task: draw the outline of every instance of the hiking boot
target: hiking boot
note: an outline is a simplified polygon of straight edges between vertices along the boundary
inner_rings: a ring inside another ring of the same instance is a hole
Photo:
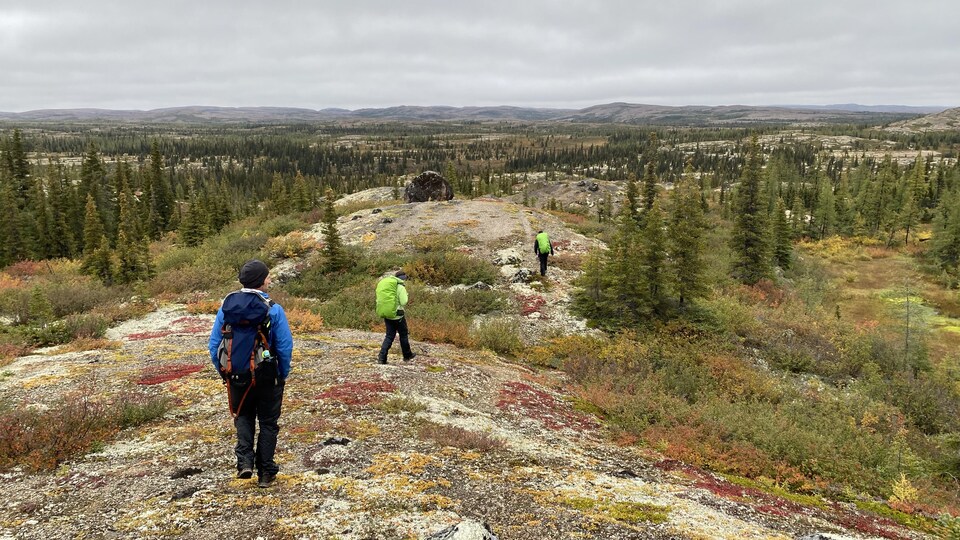
[[[252,477],[253,471],[251,467],[244,467],[237,473],[237,478],[242,479],[248,479]]]
[[[408,356],[406,356],[403,358],[404,362],[413,360],[417,355],[416,353],[412,353]]]
[[[387,364],[387,360],[386,357],[380,356],[379,355],[377,360],[379,364]]]
[[[266,474],[258,479],[258,488],[266,488],[270,486],[276,479],[276,475],[270,474]]]

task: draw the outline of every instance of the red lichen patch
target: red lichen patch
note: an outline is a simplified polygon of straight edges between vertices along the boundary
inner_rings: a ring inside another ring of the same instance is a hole
[[[391,393],[396,390],[396,386],[388,381],[380,379],[371,381],[358,381],[346,382],[332,386],[319,395],[317,399],[336,401],[348,406],[363,406],[378,402],[383,398],[383,394]]]
[[[833,521],[847,528],[856,530],[863,533],[878,536],[892,540],[910,540],[909,536],[899,534],[889,528],[895,528],[899,525],[892,520],[886,518],[861,514],[861,513],[851,511],[838,504],[833,504],[832,509],[836,511]]]
[[[571,242],[570,240],[558,240],[560,241],[551,242],[555,251],[565,250],[570,246]]]
[[[206,365],[176,364],[171,365],[157,366],[144,369],[139,380],[137,382],[138,385],[153,385],[177,379],[202,370]]]
[[[174,333],[170,330],[163,330],[159,331],[152,331],[129,334],[127,338],[131,340],[139,340],[154,339],[168,336]]]
[[[200,317],[182,317],[172,321],[173,325],[181,327],[180,331],[188,333],[205,333],[210,331],[211,323]]]
[[[527,316],[535,312],[539,312],[543,316],[542,309],[546,302],[546,301],[542,296],[536,295],[521,295],[516,296],[521,305],[520,311],[523,316]]]
[[[498,408],[514,412],[522,416],[536,419],[543,423],[550,430],[560,430],[566,428],[576,431],[584,431],[598,429],[598,423],[592,417],[570,410],[567,404],[548,393],[521,382],[507,382],[500,391],[500,398],[497,404]]]

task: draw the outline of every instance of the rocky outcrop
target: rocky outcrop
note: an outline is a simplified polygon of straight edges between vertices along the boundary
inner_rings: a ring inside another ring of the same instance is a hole
[[[425,540],[498,540],[498,537],[491,532],[488,525],[472,520],[466,520],[454,525],[450,526],[427,537]]]
[[[426,171],[414,179],[411,183],[406,186],[404,196],[406,202],[447,201],[453,199],[453,190],[451,185],[443,176],[436,172],[432,171]]]

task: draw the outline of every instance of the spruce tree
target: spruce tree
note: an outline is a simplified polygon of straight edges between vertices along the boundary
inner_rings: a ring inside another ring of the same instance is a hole
[[[285,183],[280,173],[274,173],[270,191],[270,205],[276,215],[288,214],[291,210],[289,203],[289,199]]]
[[[86,197],[86,202],[84,218],[83,236],[84,244],[83,251],[84,255],[92,254],[94,250],[98,248],[100,244],[100,239],[105,233],[102,221],[95,202],[93,195],[88,193]]]
[[[650,210],[657,198],[658,190],[658,180],[654,170],[653,161],[646,163],[646,165],[642,182],[643,186],[643,211],[645,212]]]
[[[349,262],[347,259],[342,242],[337,227],[337,217],[334,206],[334,194],[331,188],[327,188],[325,195],[323,217],[324,231],[323,229],[324,244],[323,251],[326,257],[326,266],[329,271],[338,271],[346,267]]]
[[[790,223],[787,218],[787,213],[786,206],[783,199],[778,199],[773,218],[774,256],[774,264],[782,269],[788,269],[792,263],[793,239],[793,231]]]
[[[762,190],[762,158],[757,138],[754,136],[748,149],[747,161],[736,193],[734,223],[731,245],[735,256],[732,272],[734,277],[747,284],[752,284],[771,275],[766,205],[766,200]]]
[[[688,300],[702,296],[706,291],[706,284],[703,277],[705,266],[703,255],[705,240],[706,222],[704,218],[700,191],[692,176],[692,169],[688,166],[689,173],[684,174],[671,192],[672,206],[669,231],[671,268],[674,279],[674,288],[681,306]]]
[[[852,199],[849,187],[849,170],[841,174],[841,177],[834,195],[835,206],[836,228],[837,232],[848,237],[853,234],[854,224],[856,216]]]
[[[639,288],[638,292],[639,302],[638,315],[645,316],[650,314],[662,317],[666,313],[667,281],[666,277],[667,247],[667,239],[664,231],[665,223],[665,216],[660,206],[659,200],[655,198],[652,205],[645,213],[644,226],[639,239]],[[625,278],[630,279],[628,274]]]
[[[85,257],[84,263],[87,267],[87,272],[96,277],[105,285],[112,285],[114,278],[114,266],[109,241],[105,235],[102,235],[98,246],[89,257]]]
[[[817,206],[814,216],[814,224],[817,238],[822,239],[832,234],[834,229],[836,212],[834,195],[832,186],[829,178],[825,175],[820,175],[820,188],[819,195],[817,199]]]
[[[301,212],[306,212],[312,208],[312,201],[310,201],[306,180],[301,172],[298,170],[295,176],[292,196],[296,211]]]
[[[196,190],[191,190],[190,198],[187,209],[186,214],[180,224],[179,231],[180,240],[184,245],[193,247],[201,244],[207,235],[207,212]]]
[[[920,154],[918,154],[912,171],[905,178],[902,193],[902,205],[899,213],[900,227],[905,233],[904,243],[909,243],[910,235],[921,221],[923,212],[923,201],[926,189],[925,185],[926,179],[924,163]]]
[[[960,269],[960,192],[952,190],[945,193],[941,196],[940,203],[934,213],[933,226],[933,234],[931,240],[931,253],[940,268],[949,275],[957,277]]]

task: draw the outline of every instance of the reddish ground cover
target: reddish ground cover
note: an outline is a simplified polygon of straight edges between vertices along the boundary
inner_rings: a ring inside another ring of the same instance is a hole
[[[205,364],[198,365],[186,364],[174,364],[170,365],[156,366],[145,368],[137,382],[138,385],[153,385],[177,379],[204,369]]]
[[[500,391],[500,395],[497,407],[504,410],[515,412],[523,416],[537,419],[551,430],[559,430],[567,428],[577,431],[593,430],[598,428],[597,421],[585,414],[570,410],[569,405],[548,393],[521,382],[507,382]]]
[[[336,401],[349,406],[362,406],[371,404],[379,401],[383,398],[383,394],[391,393],[396,390],[396,386],[388,381],[378,379],[370,381],[355,381],[340,383],[329,388],[319,395],[317,399]]]

